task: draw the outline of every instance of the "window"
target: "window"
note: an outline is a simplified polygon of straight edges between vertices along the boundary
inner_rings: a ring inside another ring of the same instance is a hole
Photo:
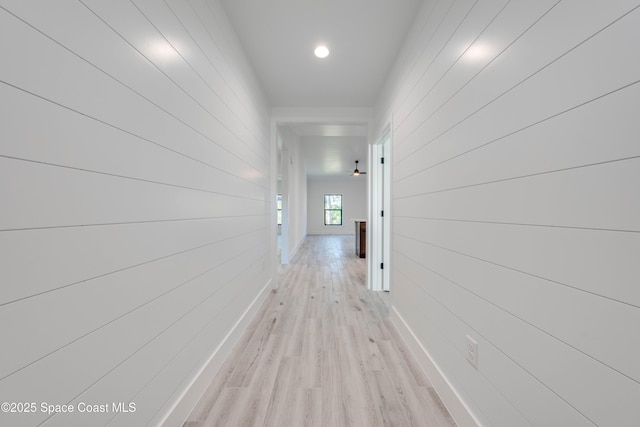
[[[282,194],[277,194],[277,225],[282,225]]]
[[[338,194],[324,194],[324,225],[335,225],[342,226],[342,195]]]

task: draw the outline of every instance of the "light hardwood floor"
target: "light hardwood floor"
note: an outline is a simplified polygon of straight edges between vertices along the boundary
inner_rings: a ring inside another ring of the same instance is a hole
[[[388,318],[388,293],[369,292],[366,288],[366,260],[355,257],[354,240],[351,236],[309,236],[290,264],[282,267],[278,288],[273,290],[258,314],[183,427],[228,426],[276,426],[281,427],[314,426],[330,427],[347,426],[393,426],[450,427],[455,425],[425,376],[411,356]]]

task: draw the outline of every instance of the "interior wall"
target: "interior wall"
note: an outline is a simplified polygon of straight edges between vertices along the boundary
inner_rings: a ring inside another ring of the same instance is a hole
[[[308,177],[308,217],[307,224],[308,234],[320,235],[335,234],[354,234],[355,230],[354,219],[367,219],[367,189],[366,176],[362,175],[357,177],[347,176],[343,178],[339,177]],[[324,194],[343,194],[343,222],[342,226],[324,226]]]
[[[405,337],[409,338],[424,368],[438,374],[435,385],[461,426],[592,426],[635,425],[640,418],[640,341],[631,338],[640,323],[640,263],[640,201],[636,183],[640,181],[640,123],[635,116],[640,109],[640,67],[636,43],[640,36],[640,11],[637,1],[569,1],[543,0],[534,2],[425,0],[376,109],[378,132],[393,117],[393,310]],[[466,359],[468,335],[478,342],[477,370]]]
[[[280,126],[278,130],[280,135],[287,150],[287,158],[283,159],[282,166],[288,168],[286,175],[287,176],[288,216],[288,237],[289,243],[288,247],[290,252],[287,260],[293,256],[304,240],[307,234],[307,177],[304,162],[304,158],[300,144],[300,137],[287,126]]]
[[[7,402],[37,402],[35,413],[0,413],[0,424],[16,426],[158,425],[208,365],[222,358],[273,277],[271,235],[275,235],[275,203],[270,193],[269,107],[217,0],[108,2],[93,0],[78,2],[30,2],[6,0],[0,8],[0,127],[3,133],[0,148],[0,251],[1,267],[0,324],[4,325],[0,361],[0,396]],[[42,412],[40,403],[76,406],[72,414]],[[106,404],[107,412],[79,413],[79,403]],[[119,413],[111,404],[122,402],[128,413]]]

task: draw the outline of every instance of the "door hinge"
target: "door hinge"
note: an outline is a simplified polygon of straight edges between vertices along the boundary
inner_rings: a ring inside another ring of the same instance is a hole
[[[383,269],[384,268],[384,264],[382,263],[380,263],[380,269]]]
[[[381,210],[381,217],[384,217],[384,210]]]
[[[380,159],[380,163],[383,164],[384,164],[384,157],[381,157]]]

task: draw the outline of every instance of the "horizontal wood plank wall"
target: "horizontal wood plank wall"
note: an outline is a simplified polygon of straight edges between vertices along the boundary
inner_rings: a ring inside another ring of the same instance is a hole
[[[37,403],[35,414],[0,413],[1,425],[154,425],[164,417],[272,278],[269,124],[269,108],[218,0],[109,2],[90,0],[56,2],[4,0],[0,4],[0,207],[0,323],[3,329],[0,356],[0,401]],[[40,409],[41,403],[76,405],[74,414],[46,414]],[[108,413],[79,413],[79,403],[108,404]],[[135,412],[115,413],[110,403],[135,403]]]
[[[640,59],[637,42],[640,38],[640,1],[514,1],[428,0],[417,18],[375,110],[380,130],[393,118],[393,213],[392,291],[394,307],[409,333],[420,344],[479,424],[486,426],[608,426],[637,425],[640,418],[640,342],[637,338],[640,322],[640,119]],[[478,370],[465,360],[466,334],[478,341]]]
[[[283,159],[280,172],[283,176],[279,192],[286,193],[287,203],[283,205],[283,220],[288,219],[286,234],[288,234],[288,245],[282,246],[288,248],[287,260],[291,260],[306,238],[307,232],[307,179],[304,156],[299,136],[288,126],[278,126],[278,135],[283,141],[284,152],[288,159]]]

